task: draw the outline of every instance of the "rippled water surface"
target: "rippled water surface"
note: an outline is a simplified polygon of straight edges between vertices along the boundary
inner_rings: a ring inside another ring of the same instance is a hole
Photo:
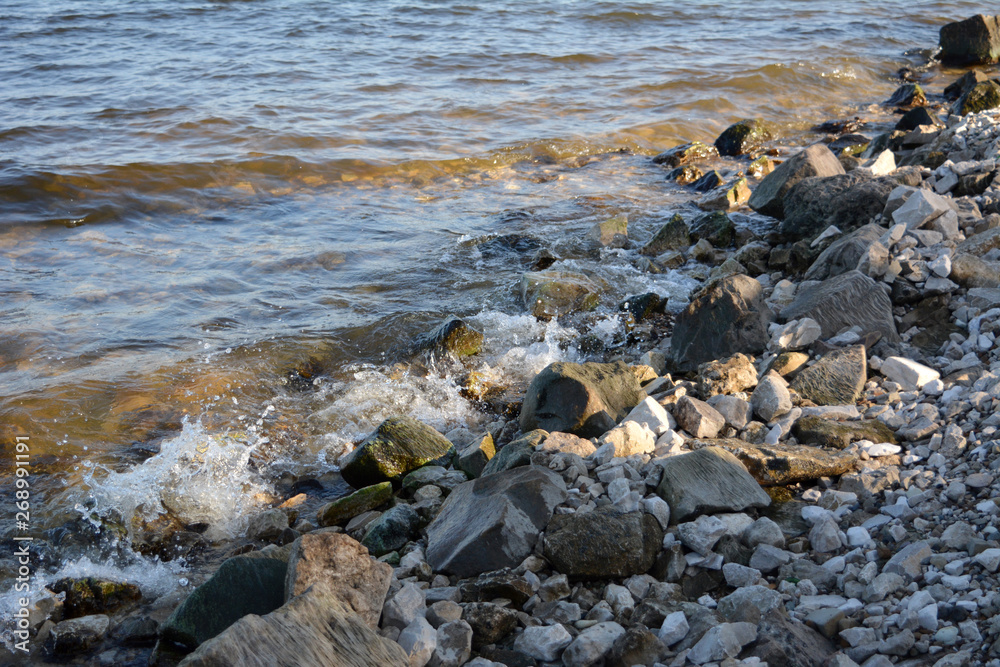
[[[182,522],[210,515],[224,533],[238,534],[242,517],[262,501],[274,476],[328,470],[344,447],[393,412],[409,412],[443,429],[487,419],[461,396],[454,377],[471,369],[502,382],[521,382],[554,358],[580,358],[573,322],[541,324],[523,313],[516,289],[525,258],[487,241],[494,235],[522,235],[554,252],[563,267],[593,270],[608,286],[594,331],[615,336],[614,304],[627,294],[655,290],[681,306],[692,283],[682,274],[646,275],[629,263],[629,251],[605,253],[601,263],[579,241],[593,223],[625,212],[633,238],[643,239],[685,200],[646,156],[688,140],[712,141],[729,123],[755,115],[777,124],[785,144],[817,139],[808,129],[821,120],[882,113],[872,106],[898,86],[897,69],[922,66],[936,43],[939,25],[986,9],[971,2],[806,2],[771,0],[735,9],[727,3],[547,2],[317,2],[286,0],[187,2],[6,0],[0,11],[0,356],[0,455],[9,458],[13,435],[29,435],[43,506],[36,510],[38,532],[108,507],[124,515],[163,507],[158,487],[198,497],[198,488],[226,488],[176,510]],[[449,313],[464,316],[487,333],[486,351],[464,369],[399,367],[410,340]],[[931,90],[948,74],[930,68]]]

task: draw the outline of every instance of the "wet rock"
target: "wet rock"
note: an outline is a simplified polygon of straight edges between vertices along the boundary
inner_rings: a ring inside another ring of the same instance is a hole
[[[253,539],[270,542],[276,540],[285,530],[289,528],[289,522],[288,515],[282,510],[277,508],[273,508],[259,513],[252,517],[249,523],[246,531],[247,535]]]
[[[966,73],[944,89],[944,95],[945,99],[953,101],[958,99],[975,85],[990,80],[987,74],[978,70],[973,70]]]
[[[887,232],[885,228],[875,224],[868,224],[834,241],[816,259],[803,276],[803,280],[824,280],[854,270],[873,244],[877,243],[882,236]]]
[[[317,667],[334,664],[345,667],[366,667],[375,664],[391,667],[409,667],[407,655],[399,645],[379,636],[357,615],[353,613],[329,590],[321,588],[311,590],[291,600],[279,609],[265,615],[249,615],[242,618],[216,637],[206,642],[179,664],[184,667],[272,667],[276,665],[296,665],[300,667]]]
[[[697,202],[697,206],[703,210],[710,211],[722,211],[740,207],[747,202],[751,194],[751,190],[745,177],[741,177],[730,183],[724,185],[709,193]]]
[[[449,354],[459,357],[472,356],[480,352],[484,338],[483,334],[471,327],[461,319],[453,317],[448,319],[431,333],[417,342],[417,349],[426,350],[439,354]]]
[[[739,512],[751,507],[765,507],[770,504],[770,499],[740,461],[730,453],[720,448],[711,446],[692,452],[667,458],[660,463],[663,473],[656,493],[670,505],[672,520],[679,522],[690,520],[701,514],[723,512]]]
[[[762,180],[749,199],[749,206],[757,212],[783,220],[785,213],[783,199],[793,185],[804,179],[817,176],[826,177],[846,173],[835,155],[824,145],[816,143],[784,162]]]
[[[519,438],[502,447],[492,459],[484,466],[481,475],[483,477],[530,464],[531,456],[549,435],[546,431],[539,429],[527,432]]]
[[[628,241],[628,218],[626,214],[620,214],[608,220],[596,224],[588,231],[588,239],[601,246],[608,247],[624,247]]]
[[[341,533],[323,532],[313,532],[305,535],[294,543],[291,550],[285,582],[285,601],[290,600],[314,586],[327,588],[349,609],[355,613],[372,629],[377,629],[378,623],[392,576],[392,566],[371,559],[367,549],[355,540]]]
[[[693,165],[687,165],[675,168],[668,172],[666,176],[667,180],[675,181],[679,185],[688,185],[694,183],[703,176],[703,172],[697,167]]]
[[[486,645],[499,643],[502,639],[510,634],[517,627],[518,616],[516,611],[487,602],[478,603],[474,602],[465,605],[461,618],[468,623],[473,630],[472,647],[478,649]]]
[[[346,482],[359,489],[388,481],[397,482],[409,472],[427,464],[449,456],[453,451],[453,445],[441,434],[431,427],[411,417],[400,416],[387,419],[355,449],[340,460],[341,474]]]
[[[496,454],[494,442],[491,434],[487,433],[478,437],[464,448],[456,459],[456,467],[464,472],[471,478],[475,478],[481,476],[485,467]]]
[[[640,322],[649,318],[658,313],[663,313],[667,302],[654,292],[649,292],[644,294],[633,296],[628,298],[619,305],[619,310],[630,314],[636,322]]]
[[[705,174],[695,182],[692,186],[693,189],[699,192],[707,192],[722,185],[724,180],[720,173],[716,170],[712,170]]]
[[[539,533],[548,523],[556,506],[566,500],[565,482],[556,473],[534,466],[526,466],[484,477],[458,486],[445,501],[436,519],[428,526],[426,560],[437,571],[444,571],[464,577],[517,565],[530,553]]]
[[[1000,58],[1000,24],[997,17],[979,14],[962,21],[948,23],[941,27],[939,40],[941,48],[939,59],[946,64],[963,66],[996,63]]]
[[[670,149],[654,156],[652,160],[654,164],[666,165],[672,167],[677,167],[695,161],[707,159],[718,155],[717,149],[713,146],[709,146],[697,141],[688,144],[684,144]]]
[[[748,651],[749,655],[757,657],[771,665],[781,665],[789,667],[826,667],[837,650],[825,637],[802,623],[794,621],[780,608],[767,613],[758,626],[757,644]]]
[[[650,569],[661,547],[664,532],[653,515],[642,512],[622,512],[613,507],[604,507],[588,513],[557,515],[550,521],[544,542],[544,555],[558,571],[574,578],[593,578],[624,577],[644,573]]]
[[[68,619],[97,614],[109,614],[140,600],[142,596],[139,586],[130,583],[118,582],[92,577],[77,579],[65,578],[48,587],[55,593],[65,593],[65,598],[62,606],[64,619]]]
[[[173,613],[161,627],[160,634],[164,640],[192,649],[221,632],[241,618],[249,614],[263,616],[284,605],[287,563],[276,559],[238,556],[224,561],[210,579],[196,589]]]
[[[317,513],[317,518],[320,526],[332,526],[342,524],[359,515],[372,510],[388,502],[392,497],[392,485],[389,481],[363,488],[349,495],[324,505]]]
[[[728,127],[716,140],[714,144],[720,155],[727,156],[738,156],[758,151],[764,143],[772,139],[773,135],[768,125],[762,119],[744,119]]]
[[[889,106],[925,106],[927,103],[927,98],[921,86],[915,83],[905,83],[897,88],[885,104]]]
[[[781,486],[828,477],[838,476],[852,470],[858,463],[857,454],[820,449],[815,447],[786,444],[766,445],[754,445],[742,440],[726,438],[691,442],[691,446],[709,445],[713,448],[721,448],[735,456],[758,484],[766,486]]]
[[[588,628],[579,634],[566,649],[563,655],[563,664],[567,666],[579,667],[590,667],[599,663],[610,651],[614,645],[626,632],[622,626],[614,622],[603,622]]]
[[[743,354],[738,353],[726,359],[709,361],[698,366],[699,391],[702,396],[706,398],[721,394],[732,394],[753,388],[757,382],[757,372],[750,358]]]
[[[794,301],[781,311],[781,318],[786,321],[808,317],[820,323],[823,339],[834,336],[844,329],[857,326],[861,328],[860,337],[876,331],[888,342],[900,342],[892,314],[892,304],[884,289],[868,276],[854,270],[828,279],[816,285],[800,288]]]
[[[693,371],[702,363],[730,357],[736,353],[757,354],[764,350],[769,339],[767,328],[774,316],[763,301],[763,292],[759,282],[744,275],[734,275],[712,282],[696,295],[692,295],[692,301],[677,317],[671,340],[670,357],[679,371]]]
[[[867,378],[867,359],[864,346],[858,345],[829,352],[813,365],[800,372],[791,383],[791,388],[801,396],[810,400],[819,405],[843,405],[856,403],[862,392]]]
[[[876,419],[855,421],[835,421],[815,416],[803,416],[795,422],[792,428],[792,432],[801,444],[807,444],[838,449],[846,449],[851,443],[861,440],[867,440],[877,443],[890,443],[895,444],[896,440],[892,431],[882,422]]]
[[[369,524],[361,543],[365,547],[376,557],[381,556],[393,551],[401,550],[411,538],[415,536],[421,521],[418,511],[408,504],[400,504],[390,509]]]
[[[107,634],[110,627],[110,618],[106,615],[98,614],[84,616],[62,621],[51,628],[45,644],[48,651],[55,655],[69,655],[85,651],[103,639]]]
[[[693,238],[709,240],[713,247],[720,248],[727,247],[733,243],[736,233],[734,224],[727,214],[723,212],[701,214],[691,221],[691,234]]]
[[[579,364],[556,362],[548,366],[533,379],[526,392],[520,416],[521,429],[525,432],[535,429],[565,432],[584,437],[598,437],[611,428],[646,396],[631,368],[622,362],[608,364],[594,363]]]
[[[543,271],[524,273],[520,284],[522,300],[526,308],[532,315],[541,320],[548,320],[575,312],[593,310],[599,305],[601,288],[599,284],[584,274],[566,271],[547,270]]]
[[[708,404],[684,395],[677,402],[674,411],[678,425],[694,437],[703,438],[710,438],[715,437],[724,425],[725,421],[722,415]]]

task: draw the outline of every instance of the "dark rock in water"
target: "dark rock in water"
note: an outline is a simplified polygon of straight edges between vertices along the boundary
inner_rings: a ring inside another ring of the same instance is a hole
[[[412,506],[405,504],[400,504],[387,511],[370,523],[361,542],[374,556],[378,557],[393,551],[401,550],[411,538],[415,536],[420,523],[420,516]]]
[[[541,241],[532,237],[519,234],[508,234],[489,239],[478,244],[478,249],[484,258],[500,257],[511,253],[518,254],[529,254],[541,249],[545,246]]]
[[[624,513],[613,507],[603,507],[588,513],[556,515],[549,523],[544,542],[544,555],[557,571],[578,579],[624,577],[644,573],[652,567],[657,554],[662,548],[663,532],[655,518],[650,514],[639,511]]]
[[[46,649],[51,653],[58,656],[75,654],[85,651],[102,640],[107,635],[110,625],[110,619],[107,615],[97,614],[61,621],[52,628],[45,643]]]
[[[690,232],[688,226],[680,214],[674,214],[640,250],[641,254],[649,256],[657,256],[668,250],[686,249],[691,243]]]
[[[748,177],[760,179],[774,171],[774,162],[767,155],[763,155],[753,160],[747,167],[746,172]]]
[[[154,646],[158,635],[159,623],[149,616],[132,616],[122,621],[114,631],[114,637],[125,646]]]
[[[750,656],[757,657],[771,665],[781,665],[785,667],[825,667],[836,652],[837,648],[818,632],[803,623],[790,619],[783,607],[768,612],[758,626],[757,642],[746,652]]]
[[[822,280],[839,275],[856,268],[859,262],[873,244],[877,242],[888,230],[875,224],[868,224],[834,241],[816,259],[803,276],[803,280]]]
[[[320,526],[332,526],[342,524],[363,513],[374,509],[388,502],[392,497],[392,485],[389,481],[363,488],[349,495],[324,505],[317,513],[317,518]]]
[[[923,106],[927,104],[927,98],[921,86],[915,83],[907,83],[898,87],[891,97],[884,104],[891,106]]]
[[[589,230],[587,238],[599,246],[621,248],[626,247],[628,243],[628,216],[625,214],[620,214],[607,220],[597,223]]]
[[[671,341],[671,357],[677,370],[684,372],[694,371],[701,363],[729,357],[737,353],[757,354],[763,351],[769,339],[768,327],[774,316],[764,303],[762,289],[759,282],[744,275],[733,275],[712,282],[691,298],[691,303],[677,316]]]
[[[173,613],[161,627],[160,634],[163,640],[176,643],[191,650],[218,634],[246,615],[251,614],[262,616],[281,607],[284,601],[287,562],[270,558],[257,558],[246,556],[238,556],[224,561],[210,579],[196,589]]]
[[[795,377],[790,386],[802,396],[819,405],[854,405],[862,393],[867,377],[867,364],[865,348],[859,345],[829,352],[815,364],[803,370]]]
[[[884,209],[890,193],[899,184],[890,177],[872,178],[857,172],[840,176],[804,179],[790,189],[784,200],[785,217],[778,229],[782,234],[792,239],[808,239],[822,232],[832,223],[845,232],[867,224]]]
[[[522,466],[529,465],[531,460],[531,455],[544,441],[548,434],[545,430],[538,429],[529,432],[501,448],[483,468],[481,475],[483,477]]]
[[[458,357],[471,356],[476,354],[480,351],[484,337],[482,333],[470,327],[462,320],[458,318],[450,318],[430,334],[417,342],[418,349],[454,355]]]
[[[727,156],[737,156],[755,152],[761,148],[765,142],[774,138],[769,127],[762,119],[744,119],[728,127],[716,140],[714,144],[720,155]]]
[[[970,65],[989,64],[1000,61],[1000,17],[980,14],[961,21],[949,23],[940,28],[940,48],[939,59],[945,64],[966,66]]]
[[[963,116],[968,114],[975,113],[1000,107],[1000,84],[991,80],[986,82],[976,84],[959,98],[952,107],[952,112]]]
[[[725,449],[711,446],[688,453],[670,457],[662,461],[663,474],[656,492],[669,504],[671,511],[671,522],[678,523],[685,522],[702,514],[724,512],[740,512],[748,508],[761,508],[770,505],[770,499],[740,461]]]
[[[687,165],[673,169],[666,174],[666,179],[675,181],[678,185],[687,185],[695,182],[703,176],[703,172],[698,167],[691,165]]]
[[[762,486],[783,486],[818,479],[822,477],[838,476],[853,469],[859,460],[857,455],[844,452],[826,450],[812,446],[804,446],[784,444],[772,445],[755,445],[739,439],[707,439],[694,442],[694,446],[707,445],[725,450],[735,456],[745,467],[754,480]]]
[[[399,482],[406,473],[454,454],[453,444],[430,426],[410,417],[394,417],[384,421],[368,438],[340,460],[341,472],[343,479],[356,488],[371,486],[386,481]]]
[[[556,506],[565,501],[567,495],[565,483],[559,475],[547,469],[535,466],[524,466],[471,481],[457,487],[444,502],[437,517],[427,528],[426,561],[436,570],[467,577],[508,567],[516,567],[531,552],[540,531],[547,526]]]
[[[692,186],[694,190],[701,192],[707,192],[721,186],[724,182],[724,180],[720,173],[716,170],[712,170],[697,180]]]
[[[496,644],[511,633],[517,628],[518,615],[515,610],[486,602],[473,602],[465,605],[461,617],[472,627],[473,633],[472,647],[476,649],[492,644]]]
[[[807,148],[784,162],[762,180],[749,199],[749,206],[757,212],[781,219],[785,217],[783,199],[791,187],[803,179],[813,177],[826,177],[844,174],[844,170],[837,158],[825,145],[816,144]]]
[[[278,665],[295,665],[299,667],[322,667],[328,665],[343,667],[369,667],[376,664],[385,667],[407,667],[409,662],[406,654],[398,644],[380,636],[328,589],[315,588],[291,600],[287,604],[267,615],[251,615],[241,619],[215,638],[205,643],[180,663],[184,667],[274,667]]]
[[[632,626],[627,629],[625,633],[618,638],[605,658],[605,667],[632,667],[636,665],[653,665],[666,651],[666,646],[647,628],[639,626]]]
[[[548,320],[576,312],[594,310],[600,303],[600,285],[585,274],[569,271],[547,270],[525,273],[522,277],[520,288],[525,308],[539,320]]]
[[[860,118],[856,117],[848,120],[842,120],[826,121],[812,128],[814,132],[839,135],[847,133],[854,133],[861,129],[866,124]]]
[[[852,270],[812,286],[801,289],[793,302],[781,311],[780,318],[785,321],[807,317],[817,320],[822,329],[822,339],[832,337],[845,328],[861,326],[861,337],[870,332],[879,332],[887,342],[895,343],[900,341],[892,314],[892,304],[883,287],[867,276],[857,271]]]
[[[838,137],[828,145],[829,149],[837,156],[853,156],[862,153],[868,146],[871,140],[866,136],[859,134],[845,134]]]
[[[658,313],[663,313],[666,305],[666,301],[656,293],[651,292],[634,296],[628,298],[619,305],[619,310],[631,314],[634,321],[639,322],[648,318]]]
[[[715,248],[724,248],[730,246],[734,241],[736,233],[735,226],[729,216],[722,211],[702,214],[692,220],[691,227],[691,236],[701,239],[707,239]]]
[[[955,101],[979,83],[989,81],[988,75],[979,70],[973,70],[965,73],[961,77],[945,88],[944,93],[945,99]]]
[[[526,432],[536,429],[569,433],[586,438],[598,437],[611,428],[646,396],[630,367],[622,362],[577,364],[557,362],[546,367],[533,379],[526,392],[520,417],[521,430]]]
[[[688,144],[684,144],[670,149],[654,156],[652,160],[656,164],[666,165],[672,167],[676,167],[684,165],[690,162],[716,157],[719,153],[714,146],[709,146],[697,141]]]
[[[903,115],[897,123],[895,127],[896,130],[907,131],[913,130],[922,125],[937,125],[939,121],[924,107],[915,107]]]
[[[88,577],[79,579],[63,578],[49,588],[56,593],[66,593],[63,605],[63,617],[67,619],[97,614],[108,614],[140,600],[142,596],[139,587],[135,584],[105,580],[94,577]]]
[[[792,432],[800,443],[840,449],[846,449],[851,443],[861,440],[868,440],[878,443],[888,442],[894,444],[896,440],[892,430],[880,421],[873,419],[868,419],[857,421],[835,421],[813,416],[805,416],[798,419],[792,427]]]

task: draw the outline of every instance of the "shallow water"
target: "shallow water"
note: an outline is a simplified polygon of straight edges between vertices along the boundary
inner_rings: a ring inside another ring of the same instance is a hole
[[[970,2],[763,2],[738,13],[723,3],[555,2],[315,2],[288,0],[176,3],[89,1],[31,3],[11,0],[0,6],[0,89],[0,458],[0,494],[11,494],[12,437],[29,435],[37,480],[33,534],[83,516],[154,511],[163,500],[160,489],[180,489],[195,499],[182,521],[208,517],[224,533],[238,533],[246,516],[265,501],[275,477],[329,471],[342,451],[385,417],[404,410],[442,429],[489,420],[459,393],[456,367],[433,367],[430,372],[398,366],[412,338],[453,312],[487,333],[486,350],[469,367],[502,383],[522,383],[552,359],[578,359],[578,321],[544,324],[524,315],[516,290],[524,257],[483,241],[498,235],[527,235],[564,259],[557,266],[593,270],[608,286],[600,311],[588,321],[610,340],[622,335],[613,305],[629,294],[657,290],[679,308],[694,282],[681,274],[649,275],[633,267],[625,250],[591,254],[580,240],[592,224],[625,212],[633,238],[643,239],[690,198],[645,157],[687,140],[712,141],[730,122],[757,115],[777,124],[785,144],[816,140],[809,127],[828,118],[885,116],[873,103],[891,95],[900,66],[920,67],[935,45],[940,24],[984,10]],[[951,74],[932,68],[924,74],[936,92]],[[145,443],[157,443],[161,453],[143,463]],[[113,559],[106,549],[94,556],[103,568]]]

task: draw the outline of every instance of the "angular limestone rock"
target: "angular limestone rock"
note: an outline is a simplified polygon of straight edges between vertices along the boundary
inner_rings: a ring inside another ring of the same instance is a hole
[[[939,372],[924,365],[903,357],[889,357],[883,361],[879,371],[886,377],[899,384],[906,390],[919,390],[927,383],[940,378]]]
[[[819,255],[803,276],[803,280],[823,280],[840,275],[857,268],[858,264],[872,245],[879,242],[880,238],[887,232],[885,228],[875,224],[868,224],[838,239]]]
[[[800,153],[787,160],[764,178],[753,192],[748,202],[750,207],[757,212],[781,219],[785,216],[783,200],[790,188],[803,179],[818,176],[827,177],[845,173],[843,167],[835,155],[823,144],[816,144],[807,148]]]
[[[629,576],[644,573],[649,570],[662,547],[663,531],[653,516],[641,511],[624,513],[610,506],[586,513],[557,515],[549,522],[544,542],[544,554],[557,571],[570,577],[586,579]]]
[[[825,355],[813,365],[800,372],[791,383],[791,388],[801,395],[819,405],[847,405],[856,403],[862,393],[867,377],[867,358],[864,346],[858,345],[833,351]]]
[[[696,451],[663,459],[659,463],[664,471],[656,493],[670,504],[672,522],[682,522],[692,519],[701,514],[723,512],[738,512],[751,507],[760,508],[770,505],[770,499],[740,461],[725,449],[709,446]]]
[[[520,416],[521,430],[526,432],[536,429],[569,433],[583,437],[598,437],[611,428],[646,396],[631,368],[622,362],[608,364],[594,363],[575,364],[564,362],[556,362],[546,367],[533,379],[526,392]]]
[[[684,395],[676,404],[674,411],[678,425],[694,437],[703,438],[713,438],[725,424],[725,419],[717,410],[707,403]]]
[[[691,447],[705,446],[723,449],[737,458],[757,483],[763,486],[780,486],[827,477],[839,476],[854,469],[859,461],[857,454],[798,445],[754,445],[742,440],[725,438],[709,440],[693,441],[689,443]]]
[[[534,466],[524,466],[484,477],[458,486],[446,499],[439,514],[427,528],[426,560],[434,569],[466,577],[507,567],[515,567],[530,553],[540,531],[547,526],[556,506],[565,501],[567,495],[565,483],[559,475],[547,469]]]
[[[819,323],[822,329],[822,337],[826,339],[835,335],[845,328],[860,326],[862,336],[877,331],[887,342],[900,342],[892,312],[892,304],[884,289],[872,279],[856,270],[852,270],[819,283],[799,290],[794,301],[781,311],[780,317],[786,321],[808,317]]]
[[[706,398],[720,394],[732,394],[754,388],[757,383],[757,372],[750,358],[740,353],[726,359],[707,362],[698,366],[699,390],[702,396]]]

